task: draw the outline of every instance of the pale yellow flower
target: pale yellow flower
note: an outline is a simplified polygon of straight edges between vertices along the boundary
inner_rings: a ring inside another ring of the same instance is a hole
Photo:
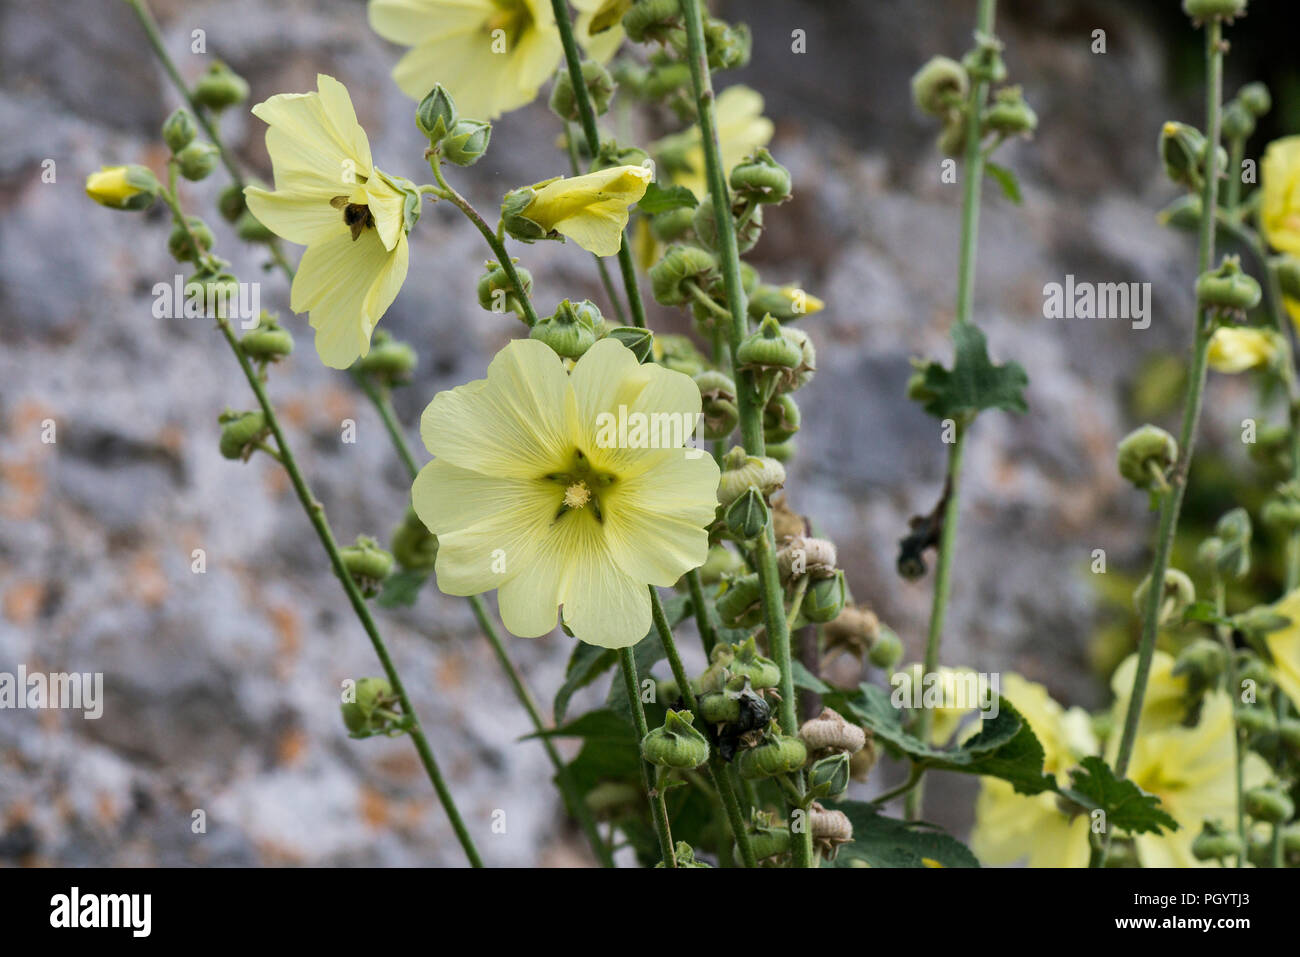
[[[401,46],[412,47],[395,66],[392,77],[405,94],[419,101],[439,82],[452,95],[461,116],[490,120],[533,101],[543,83],[555,72],[562,55],[562,46],[549,0],[370,0],[369,23],[377,34]]]
[[[159,184],[152,172],[145,167],[137,165],[106,166],[88,175],[85,186],[86,194],[94,201],[109,208],[125,210],[138,210],[147,207],[153,200],[158,190]]]
[[[1026,857],[1030,867],[1085,867],[1090,857],[1088,816],[1069,817],[1059,811],[1056,795],[1050,792],[1031,796],[1017,794],[1008,782],[984,776],[976,806],[976,823],[972,835],[972,849],[983,864],[1009,864]],[[1014,673],[1003,674],[1002,692],[1028,723],[1044,749],[1044,772],[1054,777],[1061,786],[1069,785],[1069,770],[1085,757],[1097,753],[1098,746],[1088,714],[1079,708],[1065,709],[1050,697],[1045,688]]]
[[[631,8],[633,0],[571,0],[572,6],[578,10],[578,16],[575,25],[575,32],[588,57],[600,63],[606,63],[613,57],[626,37],[621,23],[623,15]]]
[[[723,167],[727,173],[758,148],[769,143],[774,132],[773,122],[762,115],[764,103],[762,96],[748,86],[736,85],[721,91],[716,102],[717,134]],[[686,186],[700,199],[708,192],[703,152],[698,125],[686,131],[661,139],[651,149],[669,171],[675,184]]]
[[[918,703],[933,713],[929,744],[941,747],[948,743],[969,714],[981,705],[980,696],[982,690],[977,673],[970,668],[939,666],[927,682],[922,663],[913,663],[895,674],[891,683],[896,701],[902,701],[902,707],[909,708]],[[899,676],[903,672],[909,677],[905,683]],[[972,723],[970,728],[977,731],[977,724]]]
[[[1277,338],[1271,331],[1245,327],[1220,326],[1212,335],[1208,352],[1208,363],[1211,368],[1222,373],[1234,374],[1271,365],[1278,357],[1280,348]]]
[[[1165,651],[1154,651],[1141,711],[1139,729],[1140,733],[1147,729],[1158,730],[1181,724],[1188,711],[1188,685],[1186,677],[1172,675],[1175,659]],[[1111,689],[1116,696],[1113,711],[1118,717],[1121,726],[1127,711],[1137,667],[1137,655],[1128,656],[1116,669],[1112,676]],[[1109,744],[1111,752],[1117,752],[1120,734],[1118,729],[1110,738]]]
[[[1300,136],[1290,136],[1275,141],[1267,147],[1260,166],[1262,198],[1259,214],[1261,230],[1271,246],[1281,252],[1300,254]]]
[[[654,174],[649,168],[641,166],[619,166],[569,178],[558,178],[508,193],[503,202],[503,216],[507,230],[517,238],[528,240],[559,236],[570,238],[586,250],[600,256],[616,255],[620,250],[629,216],[629,208],[643,196]]]
[[[1300,709],[1300,589],[1291,592],[1273,606],[1276,613],[1289,619],[1292,623],[1285,628],[1269,633],[1264,639],[1274,660],[1273,675],[1278,685],[1298,709]]]
[[[252,186],[244,189],[249,209],[267,228],[291,242],[307,246],[291,286],[291,309],[310,313],[317,352],[327,367],[346,368],[368,352],[373,329],[396,297],[409,267],[407,231],[419,205],[410,185],[373,167],[367,136],[357,121],[347,89],[332,76],[317,76],[318,92],[276,95],[251,110],[268,124],[266,143],[274,168],[275,192]]]
[[[421,470],[411,490],[415,511],[440,541],[435,573],[442,592],[466,596],[497,589],[503,623],[515,635],[534,638],[554,630],[559,605],[566,625],[582,641],[606,647],[626,647],[640,640],[650,627],[649,585],[668,586],[705,561],[709,549],[706,528],[715,516],[719,469],[710,456],[681,445],[698,420],[700,391],[689,377],[652,364],[640,365],[631,351],[614,339],[599,340],[566,374],[564,362],[544,343],[530,339],[511,342],[492,360],[485,378],[437,395],[424,412],[420,431],[434,460]],[[619,420],[628,423],[620,433],[611,426]],[[681,426],[664,432],[664,422]]]

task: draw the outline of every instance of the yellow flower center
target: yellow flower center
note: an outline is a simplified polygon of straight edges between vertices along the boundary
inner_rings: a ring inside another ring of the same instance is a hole
[[[564,489],[554,517],[558,520],[571,512],[583,511],[590,504],[588,512],[599,523],[603,522],[604,514],[601,504],[601,494],[616,482],[616,476],[596,469],[581,450],[574,449],[568,468],[542,476],[544,480],[554,482]]]
[[[591,498],[591,492],[582,480],[571,485],[566,489],[564,497],[564,503],[568,508],[575,509],[579,509],[585,506]]]
[[[485,28],[490,35],[499,30],[503,31],[507,44],[507,52],[512,52],[523,33],[533,25],[533,16],[526,0],[493,0],[496,10],[485,22]]]

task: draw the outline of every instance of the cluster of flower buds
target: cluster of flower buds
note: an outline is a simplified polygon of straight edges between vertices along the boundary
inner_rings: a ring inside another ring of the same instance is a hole
[[[420,102],[416,111],[416,126],[430,140],[426,155],[434,165],[440,156],[458,166],[471,166],[483,156],[489,147],[492,129],[491,124],[485,121],[459,116],[453,99],[441,84],[437,84]]]

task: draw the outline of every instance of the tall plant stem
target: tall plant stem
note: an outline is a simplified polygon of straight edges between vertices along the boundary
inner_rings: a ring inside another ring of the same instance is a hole
[[[1237,722],[1238,698],[1239,694],[1235,650],[1232,638],[1232,630],[1226,626],[1216,625],[1215,632],[1225,651],[1225,677],[1230,696],[1233,722],[1234,772],[1234,785],[1236,826],[1242,850],[1236,857],[1237,868],[1245,866],[1245,857],[1248,844],[1243,802],[1245,741],[1242,731]],[[1220,618],[1226,617],[1226,600],[1224,583],[1216,569],[1213,584],[1216,616]]]
[[[1126,774],[1135,742],[1157,637],[1159,609],[1163,593],[1163,585],[1187,482],[1200,415],[1206,378],[1208,349],[1212,323],[1209,314],[1197,309],[1195,339],[1179,438],[1179,454],[1170,479],[1171,489],[1165,495],[1161,506],[1155,553],[1149,577],[1151,584],[1145,610],[1135,675],[1116,759],[1115,772],[1120,778]],[[1205,23],[1207,72],[1206,113],[1206,135],[1208,143],[1202,209],[1206,211],[1200,222],[1198,275],[1208,269],[1214,257],[1216,211],[1218,196],[1217,146],[1220,140],[1223,50],[1221,21],[1213,19]]]
[[[644,786],[652,806],[656,833],[659,841],[664,867],[677,868],[665,798],[651,775],[650,765],[638,755]],[[645,738],[649,731],[641,694],[633,650],[629,646],[617,649],[626,691],[636,730],[638,745]]]
[[[967,106],[967,118],[956,314],[956,323],[972,323],[981,195],[985,156],[981,146],[983,138],[982,111],[988,95],[989,82],[981,79],[972,84]],[[924,662],[924,676],[933,673],[938,666],[943,630],[951,589],[951,573],[959,514],[960,488],[967,424],[959,422],[954,442],[949,451],[945,480],[949,493],[945,508],[937,559]],[[991,35],[995,25],[996,0],[980,0],[977,12],[977,32]],[[924,793],[923,775],[907,795],[904,812],[910,820],[920,816]],[[932,709],[924,708],[919,715],[918,734],[927,741],[933,721]]]

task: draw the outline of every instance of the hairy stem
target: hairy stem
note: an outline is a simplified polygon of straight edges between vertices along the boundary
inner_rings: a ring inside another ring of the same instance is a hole
[[[676,868],[677,864],[671,834],[671,830],[664,795],[657,787],[657,783],[651,775],[650,766],[644,759],[639,759],[643,783],[652,806],[656,831],[665,867]],[[618,655],[637,735],[638,749],[649,731],[644,707],[641,701],[639,684],[634,654],[631,647],[618,648]]]

